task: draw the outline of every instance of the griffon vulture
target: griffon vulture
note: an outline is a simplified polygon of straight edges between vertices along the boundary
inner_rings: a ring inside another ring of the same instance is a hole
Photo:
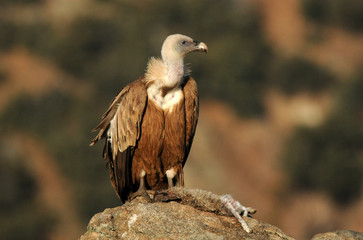
[[[208,49],[205,43],[194,40],[186,35],[174,34],[167,37],[162,46],[161,53],[161,58],[151,58],[147,65],[146,73],[137,80],[124,87],[120,93],[115,97],[107,111],[103,114],[101,122],[94,130],[99,132],[89,145],[93,146],[100,138],[105,138],[105,144],[103,152],[103,156],[109,168],[110,180],[120,200],[124,202],[133,194],[137,192],[145,196],[148,189],[154,190],[165,189],[175,186],[184,186],[183,167],[187,159],[192,143],[198,119],[198,91],[196,81],[189,76],[190,72],[184,65],[184,57],[189,53],[198,51],[207,53]]]

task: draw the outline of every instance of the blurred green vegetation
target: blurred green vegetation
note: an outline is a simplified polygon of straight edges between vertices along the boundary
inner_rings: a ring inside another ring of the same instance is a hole
[[[326,191],[337,201],[346,202],[358,196],[362,181],[362,116],[362,74],[350,83],[339,85],[337,77],[328,71],[304,59],[283,57],[274,53],[262,34],[260,17],[253,7],[247,5],[239,6],[232,0],[140,1],[136,3],[127,1],[99,0],[95,2],[111,7],[107,14],[85,14],[75,18],[70,24],[58,27],[45,17],[29,22],[0,17],[0,54],[15,48],[24,48],[62,69],[74,81],[92,86],[92,95],[88,99],[58,89],[51,89],[41,96],[19,95],[0,114],[0,128],[5,137],[13,131],[23,131],[39,138],[57,161],[63,174],[72,182],[79,214],[85,224],[95,212],[120,204],[108,179],[108,172],[102,159],[102,143],[90,149],[88,144],[94,135],[90,131],[97,123],[111,100],[125,85],[139,77],[143,73],[149,56],[159,56],[161,44],[167,35],[179,32],[206,42],[210,50],[209,55],[196,54],[185,59],[192,64],[193,76],[198,82],[201,98],[216,98],[233,106],[243,118],[264,118],[263,94],[270,88],[278,89],[289,96],[303,90],[314,93],[327,90],[341,92],[339,107],[323,125],[315,129],[300,128],[289,143],[284,159],[287,171],[290,175],[294,186],[305,189]],[[33,198],[37,189],[31,176],[23,169],[7,163],[14,160],[8,155],[0,155],[0,190],[10,195],[0,195],[0,209],[7,211],[0,216],[0,239],[42,239],[41,235],[57,223],[56,216],[52,216]],[[363,21],[357,22],[361,6],[351,7],[347,4],[339,10],[339,20],[330,20],[336,13],[332,9],[332,1],[303,1],[303,8],[308,17],[319,24],[331,23],[361,31]],[[42,0],[0,0],[0,7],[21,5],[44,4]],[[7,73],[0,71],[0,84],[6,81]],[[18,227],[30,235],[19,235]],[[343,20],[349,10],[353,14]]]
[[[15,46],[22,47],[26,47],[39,53],[40,54],[49,51],[50,45],[53,39],[51,27],[47,23],[43,22],[35,23],[34,22],[23,24],[12,21],[4,18],[0,18],[0,27],[1,31],[0,38],[0,51],[5,51]]]
[[[40,97],[32,97],[24,95],[19,97],[8,106],[1,116],[0,121],[4,129],[15,129],[26,132],[42,140],[47,147],[57,159],[63,173],[72,180],[73,185],[79,194],[75,197],[79,202],[79,210],[82,217],[86,221],[95,213],[102,210],[103,206],[108,205],[116,205],[118,202],[115,196],[113,196],[113,190],[109,185],[107,171],[105,165],[101,160],[101,156],[102,148],[101,144],[95,149],[91,149],[87,146],[92,136],[90,131],[94,126],[94,118],[90,117],[92,107],[88,102],[84,102],[74,98],[63,92],[56,90],[52,90]],[[95,155],[100,157],[100,161],[90,161]],[[104,198],[105,194],[112,197]],[[99,173],[104,169],[104,174]],[[80,204],[86,202],[88,204]],[[96,195],[94,191],[98,192]]]
[[[269,84],[273,87],[278,88],[282,92],[287,95],[292,95],[302,91],[314,93],[317,93],[331,89],[336,84],[336,79],[331,73],[304,59],[299,58],[295,57],[290,59],[284,59],[279,61],[275,61],[272,65],[269,76]]]
[[[72,115],[70,115],[72,100],[61,92],[54,90],[56,91],[51,91],[39,98],[34,98],[27,95],[22,95],[12,102],[3,113],[1,120],[3,127],[10,128],[17,125],[19,130],[31,132],[41,136],[46,141],[53,136],[50,135],[55,133],[54,128],[63,126],[67,124],[67,119]]]
[[[325,123],[316,128],[299,128],[288,143],[288,147],[283,160],[286,170],[290,177],[293,186],[299,189],[324,191],[334,199],[341,203],[348,203],[361,195],[361,190],[363,187],[363,124],[363,72],[351,81],[343,84],[341,94],[338,100],[338,106]]]
[[[3,71],[0,70],[0,84],[2,84],[6,81],[7,77],[7,74]]]
[[[24,4],[22,5],[36,4],[44,2],[43,0],[0,0],[0,6],[11,6],[21,4],[19,5]]]
[[[28,171],[23,167],[25,166],[19,163],[28,160],[26,159],[19,159],[16,153],[10,151],[12,149],[5,149],[6,145],[4,141],[0,141],[0,190],[2,194],[0,198],[0,209],[1,213],[0,218],[0,235],[2,239],[35,239],[47,239],[48,235],[52,230],[52,226],[56,223],[53,215],[43,206],[37,197],[37,186],[35,181]]]
[[[348,29],[354,31],[363,31],[363,0],[347,0],[343,1],[339,0],[334,1],[328,0],[302,0],[302,10],[306,17],[318,25],[322,25],[337,26]]]

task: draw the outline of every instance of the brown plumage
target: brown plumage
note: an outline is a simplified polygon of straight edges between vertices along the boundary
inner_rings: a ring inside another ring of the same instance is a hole
[[[150,58],[146,72],[140,79],[127,85],[115,98],[108,109],[103,115],[101,121],[94,131],[99,131],[98,135],[91,141],[91,146],[102,138],[106,138],[103,156],[109,168],[111,182],[122,202],[126,201],[132,194],[138,191],[165,189],[176,185],[184,186],[183,167],[189,154],[198,119],[198,93],[196,81],[189,75],[190,71],[184,67],[183,59],[186,54],[196,51],[202,51],[207,52],[207,46],[201,42],[194,41],[189,37],[178,34],[169,36],[164,42],[162,49],[162,59]]]

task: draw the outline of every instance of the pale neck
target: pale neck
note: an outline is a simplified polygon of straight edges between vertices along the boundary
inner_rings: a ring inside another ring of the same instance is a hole
[[[184,73],[184,63],[183,58],[178,58],[180,59],[176,59],[165,61],[164,62],[166,63],[167,67],[167,80],[165,84],[166,85],[169,87],[179,87],[181,84],[183,79]]]

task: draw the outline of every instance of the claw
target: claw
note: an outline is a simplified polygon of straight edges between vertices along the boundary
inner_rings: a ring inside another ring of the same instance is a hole
[[[150,197],[146,190],[140,190],[140,189],[134,193],[130,196],[130,201],[131,201],[138,197],[143,197],[146,201],[150,203],[154,201],[150,198]]]
[[[162,202],[177,201],[181,200],[181,196],[177,194],[172,192],[173,191],[168,191],[171,189],[167,189],[167,190],[156,191],[154,197],[154,201],[157,202]]]
[[[140,196],[142,196],[148,203],[152,202],[152,200],[147,192],[145,184],[145,171],[142,171],[141,175],[140,176],[140,181],[139,188],[136,192],[131,195],[130,200],[132,200]]]

